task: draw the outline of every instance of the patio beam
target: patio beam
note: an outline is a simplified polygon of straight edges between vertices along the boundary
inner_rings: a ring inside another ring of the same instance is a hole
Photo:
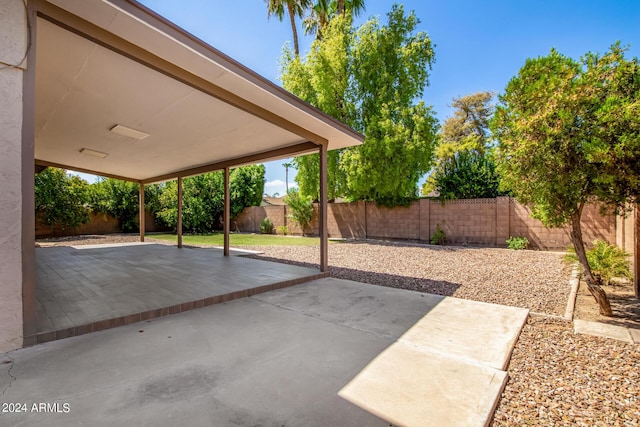
[[[224,168],[224,206],[223,221],[224,243],[224,256],[229,256],[230,250],[230,240],[229,242],[230,234],[230,169],[228,166]]]
[[[328,240],[327,217],[328,200],[327,195],[328,190],[327,185],[327,146],[322,144],[319,148],[320,189],[319,212],[319,223],[320,245],[320,270],[324,272],[328,271]]]
[[[98,171],[58,163],[35,159],[35,166],[40,167],[51,167],[85,173],[124,181],[133,182],[141,182],[137,179],[111,174],[105,173]]]
[[[183,186],[182,177],[177,177],[177,192],[178,190],[177,199],[177,240],[178,248],[182,248],[183,246],[182,213],[183,215]]]
[[[236,167],[244,165],[253,164],[269,160],[280,158],[287,158],[293,155],[299,155],[314,152],[318,149],[318,145],[309,141],[290,146],[253,154],[249,155],[203,165],[178,171],[163,175],[142,180],[143,183],[148,184],[171,180],[180,177],[187,177],[215,171],[222,170],[226,167]]]
[[[140,242],[144,242],[145,234],[145,187],[144,183],[140,183],[139,186],[139,226]]]

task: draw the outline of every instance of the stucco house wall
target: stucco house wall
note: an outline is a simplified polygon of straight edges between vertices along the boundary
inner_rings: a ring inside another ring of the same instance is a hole
[[[22,127],[23,105],[23,70],[0,64],[0,303],[2,307],[0,311],[0,353],[22,347],[23,322],[22,313]],[[25,53],[26,45],[26,20],[24,6],[21,1],[0,0],[0,61],[10,64],[20,63]]]

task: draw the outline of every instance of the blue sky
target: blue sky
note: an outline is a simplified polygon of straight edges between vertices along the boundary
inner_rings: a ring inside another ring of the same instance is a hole
[[[552,47],[564,54],[576,58],[589,51],[602,53],[617,40],[630,47],[629,56],[640,57],[640,0],[537,0],[464,0],[407,0],[403,2],[406,10],[414,10],[420,21],[419,30],[427,32],[435,46],[435,63],[430,75],[430,86],[426,89],[423,98],[427,104],[433,105],[438,118],[442,121],[452,114],[450,104],[453,97],[489,90],[500,93],[528,58],[547,54]],[[265,0],[235,0],[231,1],[193,0],[140,0],[147,6],[191,33],[274,82],[279,83],[279,60],[284,43],[293,39],[288,21],[280,22],[274,17],[268,21]],[[284,194],[285,169],[281,167],[282,161],[267,163],[265,192]],[[372,16],[378,16],[383,24],[394,1],[367,0],[365,11],[355,23],[360,24]],[[309,37],[301,37],[301,54],[305,53],[313,39]],[[293,182],[293,175],[290,171],[289,180]]]

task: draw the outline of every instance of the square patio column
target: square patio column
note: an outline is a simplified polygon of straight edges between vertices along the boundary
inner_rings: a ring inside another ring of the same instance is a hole
[[[223,222],[224,244],[224,256],[229,256],[230,250],[230,184],[230,171],[229,167],[224,167],[224,205]]]
[[[633,236],[634,240],[633,261],[634,287],[635,295],[637,299],[640,299],[640,204],[636,204],[633,214],[635,218],[634,223],[634,229]]]
[[[182,177],[177,177],[177,191],[178,189],[177,198],[177,240],[178,248],[182,248],[183,244],[182,215],[183,193],[183,188]]]
[[[328,271],[328,240],[327,217],[327,205],[328,201],[327,196],[327,146],[322,144],[319,148],[320,189],[319,212],[319,223],[320,245],[320,270],[324,272]]]
[[[145,185],[141,182],[139,185],[139,226],[140,242],[144,242],[145,232]]]

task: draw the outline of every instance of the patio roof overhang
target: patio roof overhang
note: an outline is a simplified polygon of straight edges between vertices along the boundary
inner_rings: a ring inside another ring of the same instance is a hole
[[[157,182],[237,166],[317,151],[320,145],[329,150],[363,143],[363,136],[301,100],[132,0],[42,0],[36,2],[37,18],[35,105],[35,160],[37,166],[53,166],[144,183]],[[123,136],[110,130],[117,124],[144,133],[135,137]]]

